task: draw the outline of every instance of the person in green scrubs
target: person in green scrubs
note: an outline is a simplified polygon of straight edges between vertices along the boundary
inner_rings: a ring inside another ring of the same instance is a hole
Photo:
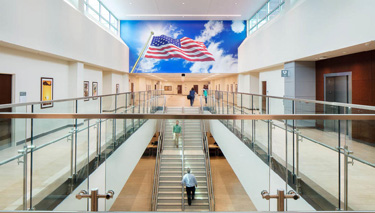
[[[177,149],[178,147],[179,138],[181,131],[181,125],[180,127],[179,122],[180,121],[176,120],[176,125],[173,126],[173,136],[176,147]]]

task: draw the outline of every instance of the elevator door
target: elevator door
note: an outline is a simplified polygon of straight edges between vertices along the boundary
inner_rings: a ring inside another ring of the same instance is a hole
[[[325,97],[325,101],[334,102],[345,103],[349,103],[349,90],[348,77],[349,76],[346,75],[342,76],[338,76],[326,77],[326,81],[325,90],[326,92]],[[325,108],[325,113],[328,114],[345,114],[344,107],[332,106],[326,105]],[[331,120],[333,121],[326,121],[325,124],[325,129],[329,131],[333,131],[337,132],[338,130],[338,123],[339,122]],[[344,132],[348,133],[348,128],[346,124],[342,124],[341,127],[341,131],[339,132]]]

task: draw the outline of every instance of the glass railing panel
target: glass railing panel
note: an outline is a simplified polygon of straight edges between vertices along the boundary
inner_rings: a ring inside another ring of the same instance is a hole
[[[348,160],[348,210],[361,211],[374,211],[375,207],[374,199],[375,195],[375,183],[374,179],[375,175],[375,165],[370,165],[361,161],[355,160],[349,157]]]
[[[36,210],[52,210],[60,203],[61,199],[70,194],[73,189],[73,183],[79,183],[86,179],[88,175],[82,175],[82,169],[84,166],[88,156],[88,149],[87,142],[82,143],[85,130],[75,135],[71,127],[65,127],[57,132],[49,133],[41,139],[36,139],[35,147],[32,152],[31,162],[32,168],[31,172],[32,176],[31,188],[32,200],[32,208]],[[45,128],[45,119],[33,119],[33,129],[41,129]],[[54,122],[62,124],[61,123],[63,119],[47,119],[49,125],[54,125]],[[71,119],[65,119],[65,121],[71,121]],[[74,153],[76,149],[77,159]],[[86,142],[88,133],[86,133]],[[79,125],[84,126],[80,122]],[[80,210],[86,210],[84,208]]]
[[[31,135],[30,132],[31,124],[30,120],[22,119],[0,119],[0,158],[0,162],[8,159],[17,155],[19,155],[18,150],[22,149],[25,143],[25,139],[29,143]],[[30,113],[31,111],[30,107],[22,106],[17,107],[5,108],[0,109],[0,113]]]
[[[17,147],[13,139],[15,135],[11,131],[12,127],[16,122],[25,124],[30,122],[30,120],[20,119],[0,119],[0,125],[2,126],[1,133],[2,138],[1,142],[2,144],[2,148],[0,151],[0,193],[5,196],[0,196],[0,211],[4,211],[23,210],[23,190],[24,164],[22,163],[24,160],[23,154],[18,152],[18,150],[22,150],[25,144],[21,142]],[[25,128],[18,128],[16,133],[20,136],[17,138],[23,138],[24,142],[26,134]],[[10,110],[10,109],[2,111],[2,113]],[[26,145],[30,145],[30,142],[27,142]],[[22,109],[17,109],[20,111]],[[28,205],[26,208],[30,207]]]
[[[33,145],[38,146],[42,145],[56,139],[61,139],[65,137],[70,134],[70,133],[74,127],[75,123],[75,119],[33,119],[32,130]],[[37,104],[33,105],[33,113],[76,113],[76,101],[67,101],[65,102],[56,102],[51,106],[46,107],[41,104]]]
[[[266,161],[268,158],[268,137],[269,139],[268,130],[268,121],[264,120],[256,120],[254,123],[254,133],[255,139],[253,145],[254,152],[258,155],[261,159]]]
[[[334,210],[339,207],[339,178],[338,180],[340,164],[339,163],[339,155],[337,151],[339,135],[336,131],[329,132],[325,132],[313,127],[306,127],[298,126],[297,128],[299,133],[298,138],[300,140],[296,140],[296,161],[297,163],[296,176],[301,178],[301,190],[306,197],[314,200],[314,202],[321,203],[321,207],[317,207],[327,210]],[[317,122],[313,120],[309,122],[311,123]],[[338,123],[336,120],[332,122]]]
[[[254,94],[253,99],[253,114],[264,114],[266,112],[266,99],[265,99],[261,96],[255,96]],[[263,112],[264,110],[264,113]]]

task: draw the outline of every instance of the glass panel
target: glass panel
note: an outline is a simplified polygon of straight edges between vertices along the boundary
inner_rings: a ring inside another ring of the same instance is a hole
[[[23,209],[23,190],[24,164],[20,161],[23,161],[23,155],[17,152],[22,149],[24,145],[21,141],[25,141],[26,133],[25,128],[25,124],[31,122],[24,119],[0,119],[2,141],[0,143],[2,143],[2,148],[0,151],[0,193],[5,196],[1,196],[0,201],[0,211],[21,210]],[[16,128],[16,132],[13,136],[13,138],[16,137],[21,140],[17,147],[15,140],[12,140],[12,126]],[[2,109],[1,112],[12,111],[11,109]],[[19,126],[13,125],[17,123],[24,124]],[[18,107],[17,111],[21,111],[21,107]],[[17,156],[20,158],[11,159]],[[30,141],[26,144],[30,146]],[[22,107],[25,113],[25,107]],[[27,131],[30,132],[30,129]]]
[[[88,3],[92,8],[93,9],[98,12],[99,12],[99,9],[100,5],[98,0],[89,0],[87,1]]]
[[[101,19],[100,23],[102,24],[107,28],[109,28],[109,24],[106,20],[102,19]]]
[[[258,14],[258,22],[265,18],[268,14],[268,3],[266,4],[259,10],[257,14]]]
[[[327,146],[321,143],[320,144],[320,139],[323,134],[315,128],[308,127],[305,129],[310,129],[317,132],[309,137],[305,137],[306,130],[303,132],[304,127],[299,124],[297,127],[300,131],[299,141],[296,140],[296,151],[299,157],[296,156],[296,174],[301,180],[303,195],[317,203],[326,203],[325,210],[334,210],[339,207],[339,191],[338,175],[339,163],[338,153],[336,148],[338,145],[338,134],[334,132],[330,132],[330,137],[335,146]],[[308,123],[313,123],[316,121],[312,121]],[[296,210],[302,210],[301,208]]]
[[[110,21],[111,25],[112,25],[117,28],[118,22],[116,18],[112,15],[110,15]]]
[[[349,158],[348,173],[348,209],[356,211],[373,211],[375,208],[374,198],[375,196],[375,183],[374,179],[375,175],[375,170],[374,165],[370,165],[351,158]],[[353,160],[353,164],[349,163]],[[351,148],[349,146],[349,151]]]
[[[109,19],[109,12],[106,8],[101,5],[100,8],[100,12],[101,18],[106,20],[108,23]]]
[[[99,21],[99,16],[95,11],[90,8],[88,8],[88,12],[90,16],[94,18],[96,21]]]
[[[74,143],[75,139],[71,126],[60,129],[65,132],[65,136],[59,136],[60,132],[49,132],[43,139],[39,140],[33,152],[32,165],[32,200],[33,208],[37,210],[53,210],[59,203],[62,198],[66,198],[71,193],[72,185],[71,186],[73,174],[79,174],[74,181],[78,185],[87,178],[84,167],[87,163],[88,152],[87,151],[87,130],[77,134],[77,143]],[[33,126],[35,130],[46,128],[46,121],[48,121],[48,125],[55,126],[62,124],[62,119],[34,119]],[[60,206],[60,210],[86,210],[86,202],[80,202],[77,206],[64,208]],[[73,150],[77,146],[77,163],[75,168],[73,163],[75,158]],[[71,119],[64,119],[67,121],[71,121]]]

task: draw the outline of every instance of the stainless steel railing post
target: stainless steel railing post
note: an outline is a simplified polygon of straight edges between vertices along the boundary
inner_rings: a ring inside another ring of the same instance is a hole
[[[20,163],[23,163],[23,210],[28,210],[27,207],[27,200],[28,182],[28,158],[27,153],[35,148],[35,146],[27,146],[25,142],[25,145],[23,149],[22,150],[18,150],[18,153],[22,154],[23,158],[23,160],[22,161],[18,161],[18,165]],[[26,138],[25,141],[26,143]]]
[[[291,190],[286,194],[285,194],[283,189],[277,189],[277,194],[275,195],[271,195],[267,192],[269,191],[263,190],[261,193],[262,198],[268,200],[273,199],[277,199],[277,211],[285,211],[285,200],[288,199],[292,198],[295,200],[299,199],[301,197],[297,193],[292,190]]]
[[[91,190],[91,194],[88,194],[87,191],[83,190],[80,191],[79,194],[76,195],[76,198],[79,200],[83,198],[86,198],[91,199],[91,207],[90,211],[97,212],[98,210],[98,199],[100,198],[104,198],[108,200],[109,199],[113,198],[114,194],[114,192],[113,190],[109,190],[107,193],[102,195],[98,193],[98,189],[96,188],[95,188]]]
[[[300,156],[299,158],[300,152],[300,142],[302,142],[301,134],[299,130],[297,129],[295,130],[296,136],[296,189],[298,194],[301,194],[301,179],[299,174],[300,160]]]

